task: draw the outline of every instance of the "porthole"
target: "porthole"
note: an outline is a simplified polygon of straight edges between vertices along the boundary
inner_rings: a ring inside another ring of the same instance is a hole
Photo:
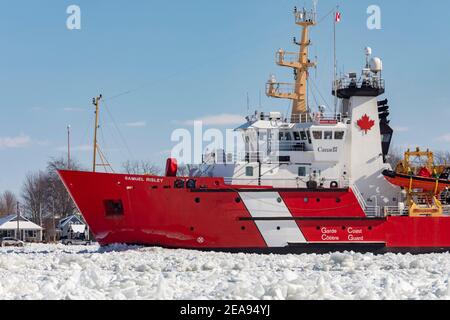
[[[198,203],[202,202],[201,201],[200,198],[195,198],[195,202]]]
[[[341,203],[342,200],[339,198],[337,198],[336,201],[336,203]]]
[[[279,227],[278,225],[277,230],[280,231],[281,229],[280,225]]]
[[[280,198],[278,198],[277,201],[278,203],[282,203],[282,199]]]
[[[246,229],[245,225],[244,227],[243,225],[241,228],[242,231],[245,231]]]
[[[190,230],[192,232],[196,229],[193,227],[191,227]]]
[[[236,203],[240,203],[241,202],[241,198],[239,197],[238,196],[235,200]]]

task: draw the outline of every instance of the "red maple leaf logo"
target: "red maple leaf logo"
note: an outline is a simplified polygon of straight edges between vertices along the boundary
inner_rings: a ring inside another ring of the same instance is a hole
[[[375,121],[370,119],[370,118],[366,113],[361,119],[357,121],[357,124],[363,132],[364,131],[367,135],[367,132],[371,130],[374,126],[375,125]]]

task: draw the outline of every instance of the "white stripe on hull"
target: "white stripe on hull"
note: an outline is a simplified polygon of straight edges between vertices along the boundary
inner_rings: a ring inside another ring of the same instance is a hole
[[[243,192],[239,194],[253,219],[254,218],[292,218],[292,215],[278,192]],[[266,243],[270,247],[285,247],[290,243],[308,243],[295,221],[280,221],[272,220],[270,221],[255,221],[258,228]]]

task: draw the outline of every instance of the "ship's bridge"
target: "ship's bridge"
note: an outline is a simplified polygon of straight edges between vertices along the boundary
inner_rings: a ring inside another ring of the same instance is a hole
[[[339,162],[344,148],[347,130],[346,117],[340,114],[311,113],[292,116],[292,121],[283,118],[282,114],[277,112],[273,112],[268,114],[259,113],[247,118],[248,122],[235,130],[242,132],[243,138],[245,142],[245,151],[240,152],[235,159],[237,161],[244,161],[249,162],[260,161],[300,163],[305,161],[322,162]]]

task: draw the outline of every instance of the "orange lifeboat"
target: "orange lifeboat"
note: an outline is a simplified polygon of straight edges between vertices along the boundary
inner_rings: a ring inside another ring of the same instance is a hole
[[[448,180],[448,173],[445,172],[438,177],[434,177],[428,169],[422,168],[417,175],[398,173],[390,170],[386,170],[382,173],[385,178],[392,184],[409,190],[416,189],[420,189],[426,192],[433,192],[436,194],[443,192],[446,188],[450,188],[450,180]]]

